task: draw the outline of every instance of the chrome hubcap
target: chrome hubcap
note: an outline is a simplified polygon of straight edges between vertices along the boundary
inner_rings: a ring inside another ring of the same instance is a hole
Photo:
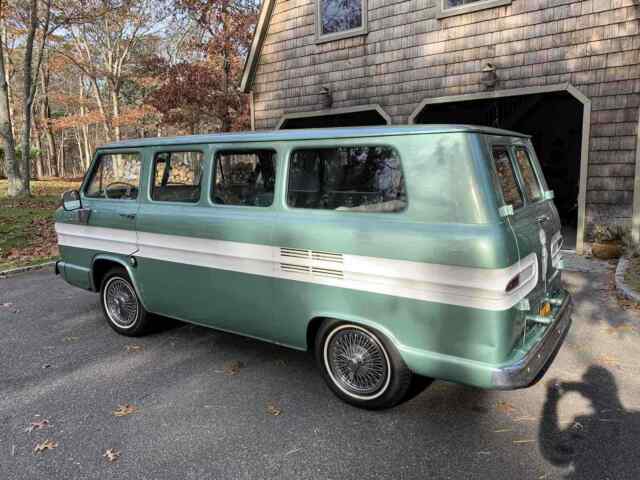
[[[139,310],[137,299],[135,293],[129,283],[123,279],[118,277],[111,278],[105,288],[104,297],[105,309],[111,321],[121,328],[128,328],[132,326],[138,318]]]
[[[371,397],[382,390],[386,386],[389,374],[389,368],[388,359],[380,342],[366,331],[358,328],[345,328],[332,334],[328,340],[325,356],[331,375],[340,388],[351,394],[360,397]]]

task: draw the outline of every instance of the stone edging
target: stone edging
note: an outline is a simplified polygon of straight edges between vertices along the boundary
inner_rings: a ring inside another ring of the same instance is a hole
[[[48,268],[55,265],[55,261],[45,262],[45,263],[20,267],[3,271],[0,271],[0,279],[31,271],[39,270]]]
[[[619,261],[615,273],[615,284],[616,288],[621,295],[630,300],[640,303],[640,294],[627,285],[624,280],[624,276],[628,260],[625,256],[619,258]]]

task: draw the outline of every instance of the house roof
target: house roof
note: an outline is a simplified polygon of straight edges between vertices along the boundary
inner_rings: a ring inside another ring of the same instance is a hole
[[[377,137],[405,135],[444,133],[469,132],[487,133],[493,135],[514,136],[528,138],[528,136],[520,133],[483,126],[457,125],[400,125],[396,126],[379,126],[305,129],[279,130],[209,134],[174,137],[154,137],[121,141],[102,145],[101,149],[131,148],[161,146],[260,142],[293,141]]]
[[[268,30],[269,21],[275,4],[275,0],[263,0],[260,11],[256,28],[249,53],[245,61],[241,82],[241,90],[246,93],[250,92],[255,71],[264,40]]]

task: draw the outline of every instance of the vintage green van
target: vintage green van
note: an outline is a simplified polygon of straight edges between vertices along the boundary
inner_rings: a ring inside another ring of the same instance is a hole
[[[61,258],[55,269],[70,284],[99,293],[106,320],[119,333],[138,336],[153,326],[155,314],[313,352],[328,386],[344,401],[370,409],[396,405],[427,378],[437,378],[485,388],[516,389],[536,383],[554,358],[571,324],[571,299],[561,285],[560,221],[528,136],[484,127],[445,125],[321,129],[205,135],[123,141],[100,147],[79,191],[66,192],[55,219]]]

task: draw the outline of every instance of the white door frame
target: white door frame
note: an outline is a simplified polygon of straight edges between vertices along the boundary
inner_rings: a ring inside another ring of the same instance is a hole
[[[571,84],[567,83],[550,85],[518,88],[449,96],[429,98],[424,99],[416,108],[409,117],[409,123],[414,124],[417,117],[430,105],[461,102],[465,101],[495,99],[508,97],[555,92],[567,92],[583,105],[579,184],[578,203],[578,217],[576,247],[576,252],[582,255],[584,247],[585,218],[589,147],[591,117],[591,100]]]

